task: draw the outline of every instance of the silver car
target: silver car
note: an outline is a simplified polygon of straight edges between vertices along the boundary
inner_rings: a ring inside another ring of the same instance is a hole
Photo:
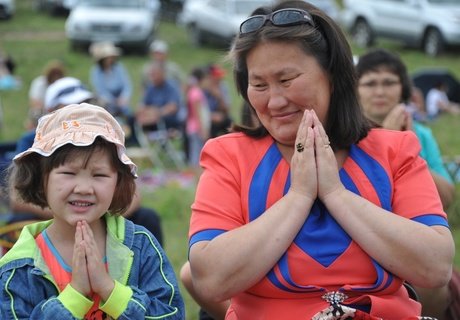
[[[258,7],[273,4],[276,0],[187,0],[184,5],[182,11],[179,15],[177,20],[178,24],[186,28],[189,33],[191,42],[198,46],[205,44],[211,44],[228,45],[239,30],[239,26],[249,15],[252,11]]]
[[[442,52],[447,46],[460,46],[460,0],[344,0],[344,9],[340,16],[340,22],[351,34],[355,43],[362,47],[370,46],[379,37],[402,41],[408,45],[420,47],[427,55],[435,56]]]
[[[66,35],[70,42],[73,48],[86,47],[93,42],[106,41],[110,41],[119,46],[125,48],[135,48],[143,52],[147,52],[150,44],[154,39],[156,30],[160,21],[160,4],[159,0],[80,0],[76,6],[72,9],[66,21],[65,26]]]
[[[0,0],[0,19],[8,19],[12,17],[15,12],[15,0]]]

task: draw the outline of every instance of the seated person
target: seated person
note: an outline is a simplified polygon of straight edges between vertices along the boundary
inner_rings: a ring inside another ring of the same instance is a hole
[[[460,105],[449,100],[447,93],[449,88],[447,83],[442,81],[438,81],[427,93],[426,104],[428,118],[433,121],[441,113],[460,114]]]
[[[179,111],[181,107],[181,96],[176,86],[167,79],[164,65],[157,62],[151,64],[149,71],[149,74],[151,82],[147,87],[141,104],[136,113],[137,122],[141,125],[144,130],[149,131],[154,131],[162,128],[171,129],[178,129],[182,131],[183,123],[180,119],[179,115]]]

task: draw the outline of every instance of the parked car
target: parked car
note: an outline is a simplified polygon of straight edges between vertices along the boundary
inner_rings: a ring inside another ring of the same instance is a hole
[[[344,0],[344,9],[342,13],[340,22],[351,34],[352,38],[357,45],[364,47],[372,45],[377,38],[387,38],[402,41],[409,45],[419,47],[428,55],[435,56],[442,52],[447,46],[460,46],[460,0]]]
[[[273,4],[275,0],[187,0],[184,5],[182,11],[178,17],[177,23],[185,27],[190,35],[191,42],[198,46],[205,44],[226,45],[230,44],[232,40],[239,30],[239,26],[248,16],[253,10],[260,6]]]
[[[76,4],[79,0],[35,0],[35,3],[36,9],[46,11],[53,15],[55,15],[62,14],[67,15]]]
[[[160,0],[80,0],[76,6],[72,9],[65,23],[65,29],[66,35],[71,44],[72,48],[88,47],[91,43],[101,41],[110,41],[123,48],[129,49],[134,48],[143,52],[147,52],[150,44],[153,40],[160,21]]]
[[[8,19],[12,17],[15,12],[15,1],[13,0],[0,0],[0,19]]]
[[[335,0],[306,0],[304,1],[308,2],[317,7],[323,11],[330,16],[333,20],[338,21],[340,12],[340,8]]]

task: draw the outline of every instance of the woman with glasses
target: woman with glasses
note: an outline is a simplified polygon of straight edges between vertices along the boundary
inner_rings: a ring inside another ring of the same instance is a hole
[[[201,162],[203,169],[192,208],[189,236],[189,258],[193,288],[200,300],[219,302],[231,299],[225,319],[418,319],[421,311],[421,305],[411,298],[403,285],[404,279],[418,286],[435,287],[445,285],[451,276],[454,246],[445,213],[425,161],[418,156],[419,146],[415,134],[409,131],[388,131],[372,128],[359,107],[351,51],[339,26],[321,11],[304,1],[284,1],[262,14],[256,13],[241,24],[240,31],[233,44],[230,55],[234,62],[234,74],[239,93],[255,110],[258,120],[255,126],[235,126],[234,132],[208,141],[202,151]]]
[[[416,134],[421,146],[420,156],[425,159],[443,204],[444,209],[447,209],[454,199],[455,189],[452,179],[444,165],[440,151],[436,140],[429,128],[413,120],[408,110],[411,96],[412,86],[406,67],[400,57],[384,49],[374,49],[361,56],[356,66],[358,81],[358,92],[363,109],[367,117],[383,128],[402,131],[411,130]],[[434,316],[443,320],[451,300],[448,285],[434,290],[419,288],[415,288],[423,305],[423,314]]]

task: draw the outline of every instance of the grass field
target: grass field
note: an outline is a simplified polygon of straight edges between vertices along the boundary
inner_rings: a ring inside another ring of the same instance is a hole
[[[0,91],[0,101],[3,107],[3,119],[0,131],[0,142],[17,139],[24,130],[23,124],[28,112],[28,87],[33,78],[40,74],[47,61],[57,58],[62,59],[67,67],[67,74],[88,83],[89,70],[93,60],[84,52],[72,52],[64,34],[64,25],[65,17],[51,17],[33,10],[33,0],[16,0],[17,12],[14,18],[8,21],[0,21],[0,49],[12,55],[17,64],[17,74],[21,79],[23,84],[21,90],[11,91]],[[187,235],[190,207],[194,194],[194,183],[189,183],[185,186],[178,180],[172,180],[159,186],[145,188],[143,201],[145,205],[154,207],[162,217],[165,240],[165,249],[177,272],[187,257]],[[185,32],[170,22],[161,22],[159,36],[170,44],[171,58],[183,67],[184,72],[190,71],[192,67],[222,60],[225,51],[213,48],[196,48],[191,46]],[[399,52],[412,73],[422,67],[446,67],[460,79],[460,60],[457,53],[446,54],[438,58],[428,58],[417,50],[405,48],[396,43],[383,42],[379,44]],[[460,117],[442,117],[440,120],[430,125],[439,142],[442,153],[448,156],[460,155],[460,136],[457,131],[460,127]],[[128,55],[121,58],[130,73],[134,86],[134,96],[131,104],[135,107],[140,98],[140,82],[141,68],[148,58],[140,55]],[[456,243],[460,245],[460,186],[457,184],[457,201],[448,211]],[[183,289],[187,307],[188,319],[196,319],[197,307]],[[238,119],[240,102],[237,96],[233,94],[233,116]],[[226,79],[232,88],[230,71]],[[460,266],[460,258],[457,254],[456,265]],[[362,50],[353,49],[355,54],[361,54]],[[228,64],[222,62],[225,67],[229,70]],[[148,167],[147,171],[152,172]]]

